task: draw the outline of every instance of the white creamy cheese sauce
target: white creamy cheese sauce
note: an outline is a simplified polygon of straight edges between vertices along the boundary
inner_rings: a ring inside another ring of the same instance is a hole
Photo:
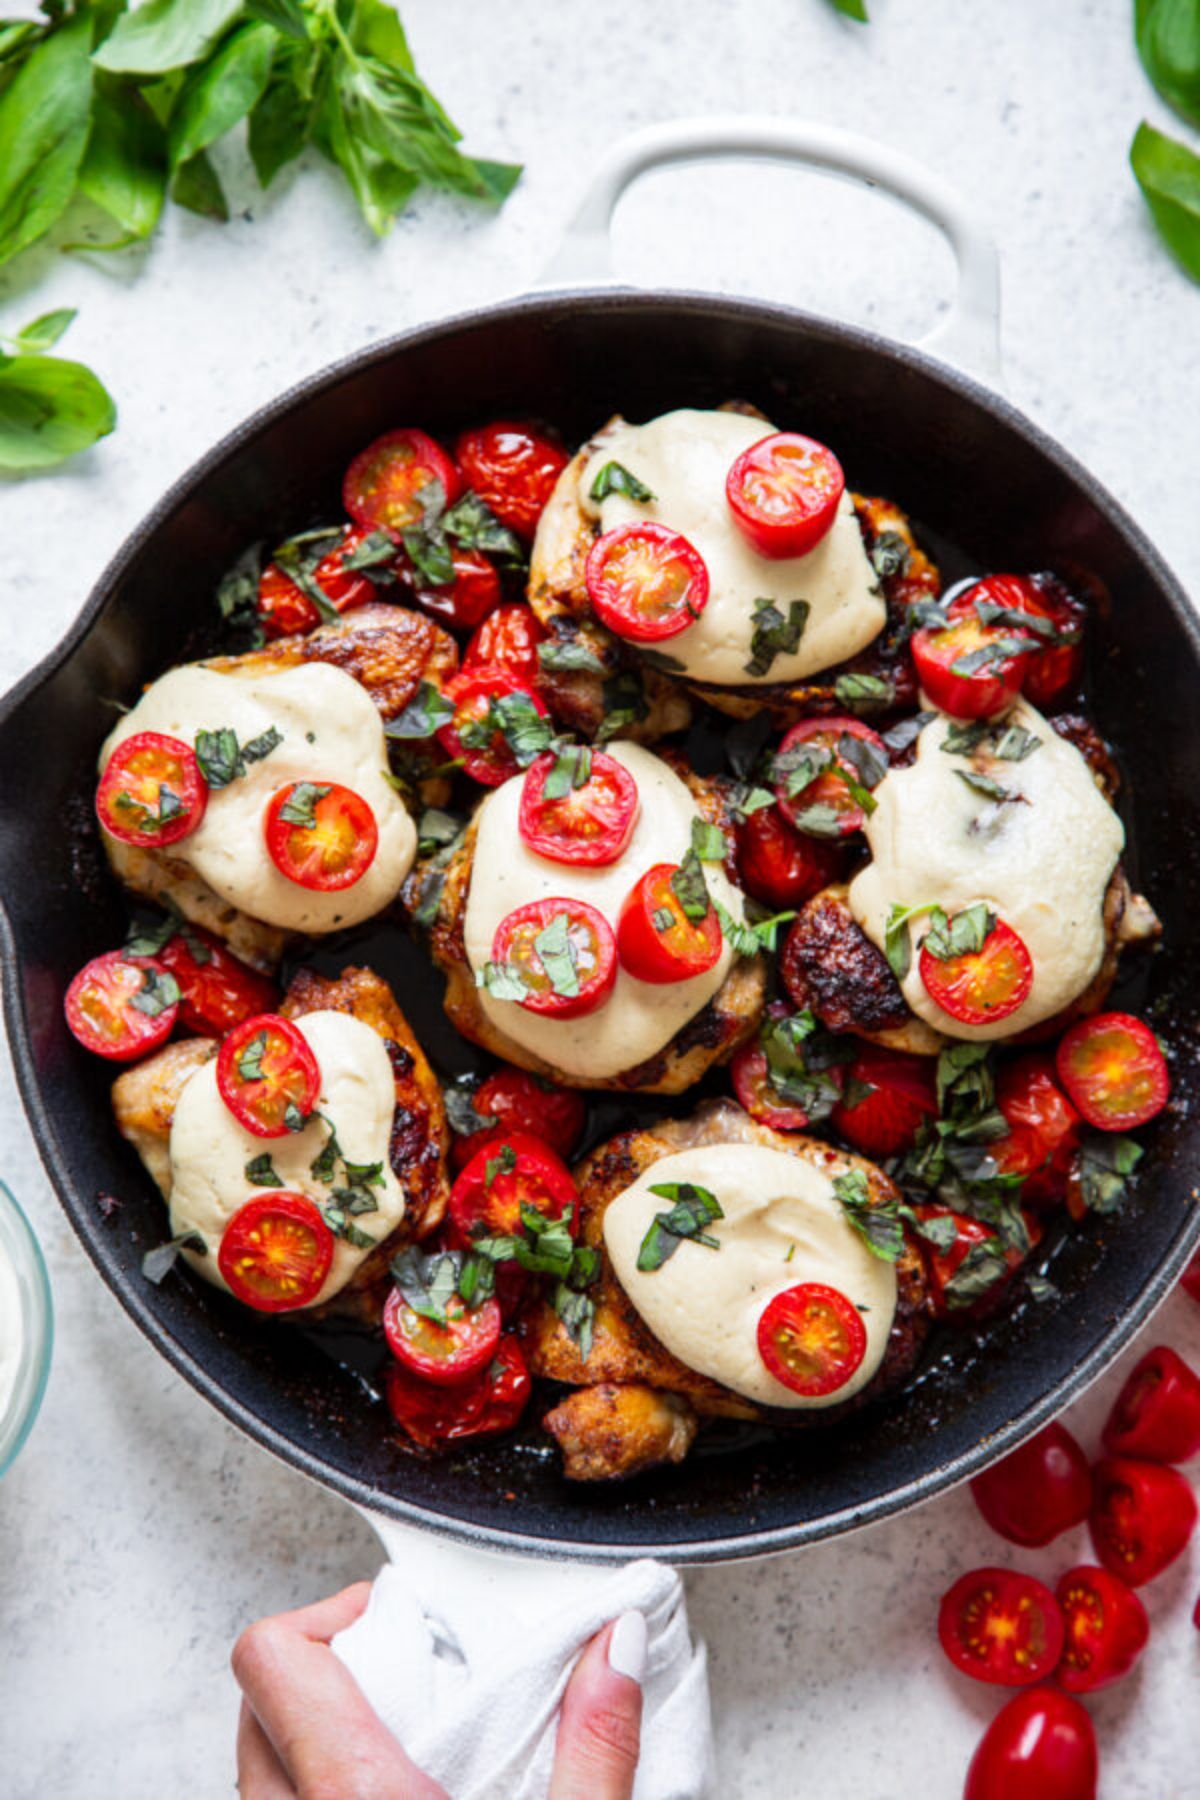
[[[15,1386],[24,1348],[24,1313],[20,1289],[15,1268],[2,1243],[0,1243],[0,1420],[4,1417]]]
[[[901,986],[910,1008],[933,1027],[952,1037],[981,1040],[1010,1037],[1056,1014],[1080,995],[1098,972],[1105,950],[1104,895],[1124,845],[1124,826],[1099,789],[1086,760],[1030,705],[1021,699],[1003,719],[1038,738],[1038,747],[1020,761],[996,759],[983,748],[972,757],[948,753],[943,747],[953,722],[939,713],[921,732],[913,765],[890,770],[875,791],[876,809],[864,826],[872,860],[849,885],[849,906],[866,935],[882,950],[891,908],[939,904],[948,916],[982,900],[1023,939],[1034,966],[1031,991],[1018,1010],[994,1022],[973,1027],[953,1019],[933,1001],[920,977],[917,947],[928,923],[922,916],[910,922],[911,966]],[[972,768],[997,782],[1012,797],[999,802],[973,789],[958,773]]]
[[[604,867],[581,867],[545,859],[527,847],[517,828],[523,776],[516,776],[492,792],[480,807],[469,895],[464,922],[464,940],[470,968],[477,974],[491,958],[495,931],[505,916],[518,907],[544,898],[575,898],[598,908],[615,931],[623,900],[643,874],[655,864],[681,862],[691,844],[692,824],[700,815],[686,784],[660,759],[635,743],[606,744],[605,751],[625,766],[638,784],[639,810],[634,829],[620,858]],[[481,1004],[498,1029],[555,1068],[569,1075],[602,1079],[630,1070],[665,1047],[679,1030],[704,1007],[725,981],[733,955],[726,943],[716,964],[704,974],[662,985],[642,982],[620,967],[610,997],[600,1008],[576,1017],[555,1020],[480,990]],[[703,865],[710,895],[740,921],[744,916],[742,897],[717,863]]]
[[[171,856],[188,864],[219,895],[246,914],[286,930],[318,934],[354,925],[377,914],[394,899],[414,860],[417,840],[414,823],[384,775],[389,763],[381,718],[366,691],[350,674],[329,664],[314,663],[273,672],[237,676],[197,664],[178,667],[154,682],[108,737],[101,753],[101,771],[118,745],[133,734],[149,731],[176,737],[194,747],[198,731],[232,728],[241,745],[276,727],[284,741],[226,786],[210,791],[205,817],[195,831],[167,848]],[[277,790],[295,781],[339,783],[354,790],[372,809],[380,836],[374,860],[359,881],[339,891],[319,892],[292,882],[275,867],[264,844],[265,808]]]
[[[301,1132],[267,1140],[246,1130],[227,1108],[218,1091],[215,1058],[195,1071],[180,1092],[170,1134],[171,1189],[168,1203],[172,1235],[198,1231],[208,1247],[206,1255],[184,1250],[190,1266],[217,1286],[226,1287],[216,1261],[224,1229],[240,1207],[257,1194],[276,1190],[256,1188],[245,1174],[246,1165],[266,1151],[284,1188],[306,1194],[319,1204],[330,1200],[332,1187],[346,1184],[341,1162],[336,1165],[333,1182],[324,1182],[312,1174],[312,1165],[327,1145],[329,1128],[315,1115]],[[314,1053],[322,1078],[316,1111],[333,1124],[344,1158],[353,1163],[383,1165],[383,1185],[371,1186],[378,1210],[355,1215],[353,1223],[379,1243],[395,1228],[405,1214],[405,1194],[390,1165],[389,1150],[395,1107],[394,1075],[384,1042],[372,1028],[349,1014],[320,1010],[294,1021]],[[341,1289],[369,1252],[336,1237],[330,1272],[313,1305],[325,1302]]]
[[[827,1171],[798,1156],[763,1145],[721,1144],[673,1154],[657,1161],[607,1207],[603,1223],[605,1244],[615,1275],[636,1310],[659,1341],[686,1365],[760,1404],[791,1409],[821,1408],[841,1403],[860,1390],[877,1371],[885,1353],[895,1313],[897,1288],[895,1266],[872,1255],[846,1219],[832,1180],[850,1166],[833,1157]],[[828,1395],[807,1399],[781,1383],[764,1366],[757,1345],[757,1323],[770,1300],[788,1289],[809,1282],[836,1288],[859,1308],[867,1339],[864,1360],[848,1381]],[[639,1248],[657,1213],[670,1210],[671,1201],[650,1191],[653,1186],[685,1182],[701,1186],[713,1194],[725,1214],[706,1228],[719,1244],[717,1250],[686,1239],[655,1271],[637,1270]]]
[[[639,426],[623,423],[603,432],[580,477],[579,496],[582,509],[606,531],[635,520],[653,520],[683,534],[702,557],[709,574],[709,600],[698,621],[653,647],[683,665],[683,671],[697,680],[720,685],[790,682],[828,668],[862,651],[884,628],[887,607],[867,554],[848,490],[830,532],[802,558],[770,559],[757,554],[736,524],[726,497],[726,476],[738,455],[777,429],[763,420],[729,412],[677,410]],[[790,601],[805,600],[811,609],[795,652],[778,654],[765,674],[749,674],[755,602],[762,597],[774,600],[786,618]],[[599,469],[615,459],[650,488],[655,500],[639,504],[616,492],[595,503],[589,495]]]

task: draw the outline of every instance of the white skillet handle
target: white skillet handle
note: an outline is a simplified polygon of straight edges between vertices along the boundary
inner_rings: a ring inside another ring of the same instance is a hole
[[[869,139],[815,122],[731,116],[717,116],[657,124],[619,140],[605,156],[540,285],[591,285],[611,277],[610,228],[615,207],[628,186],[647,171],[663,166],[738,156],[798,163],[885,190],[937,226],[949,241],[958,264],[958,291],[948,314],[917,346],[960,366],[986,383],[1000,385],[1000,286],[997,248],[964,197],[938,176],[902,152]]]
[[[497,1595],[518,1612],[530,1607],[535,1614],[540,1610],[544,1596],[556,1595],[565,1602],[598,1578],[612,1571],[610,1566],[560,1559],[545,1559],[473,1546],[452,1538],[391,1519],[355,1503],[355,1509],[377,1535],[387,1555],[401,1570],[420,1558],[427,1568],[431,1560],[449,1567],[468,1568],[481,1593]]]

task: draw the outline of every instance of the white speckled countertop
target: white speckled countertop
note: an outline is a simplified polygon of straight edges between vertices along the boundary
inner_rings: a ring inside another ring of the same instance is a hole
[[[403,9],[423,71],[482,153],[524,159],[528,177],[498,219],[479,219],[451,201],[425,197],[381,248],[368,241],[334,175],[318,164],[284,178],[267,202],[233,157],[234,222],[222,229],[174,212],[151,251],[108,270],[46,250],[0,276],[0,330],[59,304],[82,308],[64,350],[95,364],[121,402],[117,436],[54,479],[0,486],[0,668],[7,686],[55,643],[109,555],[173,476],[250,409],[330,359],[396,329],[521,289],[545,262],[593,159],[616,134],[659,117],[732,110],[807,116],[876,135],[951,175],[991,220],[1004,257],[1006,364],[1011,395],[1091,466],[1147,529],[1187,585],[1200,593],[1195,362],[1200,296],[1155,243],[1124,159],[1139,117],[1169,125],[1137,67],[1130,40],[1131,0],[873,0],[869,31],[844,23],[821,1],[595,0],[405,0]],[[227,1649],[245,1622],[372,1572],[380,1552],[350,1509],[269,1459],[216,1416],[143,1342],[83,1258],[41,1172],[5,1059],[0,1075],[0,1169],[32,1215],[50,1261],[58,1314],[58,1348],[43,1416],[0,1495],[0,1790],[12,1800],[203,1800],[231,1793],[234,1704]],[[937,1596],[956,1574],[981,1561],[1018,1561],[959,1493],[840,1545],[688,1575],[693,1621],[710,1645],[723,1798],[815,1793],[837,1800],[957,1800],[966,1762],[997,1697],[947,1670],[932,1634]],[[950,257],[930,235],[871,195],[761,168],[652,177],[621,210],[621,269],[629,278],[729,287],[798,301],[902,335],[929,322],[950,288]],[[1146,1594],[1156,1633],[1138,1675],[1096,1701],[1106,1800],[1180,1800],[1196,1793],[1198,1638],[1188,1620],[1200,1574],[1200,1544]],[[1176,1297],[1146,1334],[1200,1361],[1200,1309]],[[1122,1372],[1116,1369],[1070,1418],[1089,1446]],[[1088,1555],[1082,1533],[1019,1560],[1041,1573]]]

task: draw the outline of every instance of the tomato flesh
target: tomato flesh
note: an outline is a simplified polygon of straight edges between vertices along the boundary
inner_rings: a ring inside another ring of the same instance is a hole
[[[1189,1483],[1172,1468],[1144,1460],[1122,1457],[1103,1457],[1093,1470],[1093,1499],[1089,1523],[1092,1538],[1100,1564],[1132,1586],[1140,1586],[1155,1577],[1183,1552],[1196,1524],[1197,1503]]]
[[[333,1235],[313,1201],[300,1192],[281,1190],[257,1195],[240,1207],[224,1229],[218,1253],[218,1269],[234,1296],[256,1310],[275,1313],[310,1305],[317,1297],[329,1273],[334,1249]]]
[[[739,822],[737,829],[737,859],[740,883],[746,892],[776,909],[797,908],[838,877],[840,866],[840,852],[834,843],[797,832],[777,805],[759,808]]]
[[[545,705],[527,685],[502,669],[479,666],[462,670],[445,683],[443,693],[455,707],[454,717],[438,728],[437,738],[449,758],[461,761],[466,775],[485,786],[499,786],[519,772],[517,757],[499,726],[481,743],[464,743],[463,734],[478,736],[480,723],[487,720],[492,703],[521,694],[538,716],[547,717]]]
[[[387,1372],[385,1394],[392,1417],[409,1439],[421,1449],[432,1451],[447,1443],[509,1430],[518,1422],[533,1389],[519,1342],[507,1335],[502,1337],[490,1362],[474,1376],[451,1388],[426,1381],[393,1362]]]
[[[971,1303],[956,1303],[953,1285],[954,1278],[972,1250],[981,1245],[999,1247],[998,1234],[980,1221],[937,1204],[922,1204],[913,1209],[921,1221],[946,1218],[954,1222],[955,1236],[948,1248],[941,1250],[927,1239],[921,1239],[920,1244],[929,1279],[931,1301],[934,1313],[939,1318],[975,1320],[995,1310],[1007,1287],[1009,1280],[1023,1260],[1022,1254],[1011,1246],[1002,1253],[1008,1273],[1000,1278]],[[1035,1213],[1022,1213],[1032,1249],[1042,1237],[1042,1227]]]
[[[772,433],[736,457],[726,478],[726,498],[735,522],[749,543],[762,556],[774,559],[801,557],[815,548],[832,527],[845,491],[844,473],[835,455],[824,445],[798,433]]]
[[[499,604],[503,591],[497,567],[480,551],[452,544],[450,551],[454,572],[453,580],[445,585],[428,582],[404,554],[400,556],[399,575],[403,587],[417,606],[452,630],[472,631],[483,622]]]
[[[1071,1696],[1047,1686],[1014,1695],[994,1718],[971,1759],[963,1800],[1096,1800],[1098,1764],[1094,1727],[1084,1706]]]
[[[1102,1440],[1105,1451],[1110,1455],[1144,1458],[1152,1462],[1183,1463],[1200,1450],[1200,1378],[1170,1346],[1157,1346],[1141,1358],[1125,1382],[1105,1424]]]
[[[477,1115],[495,1122],[455,1139],[450,1150],[456,1167],[461,1168],[486,1144],[506,1133],[518,1132],[542,1139],[562,1159],[570,1156],[584,1127],[586,1104],[577,1090],[549,1087],[526,1071],[505,1066],[484,1080],[472,1096]]]
[[[684,536],[655,522],[640,522],[617,527],[598,538],[587,558],[585,577],[589,600],[600,621],[619,636],[635,642],[655,643],[681,633],[700,616],[709,598],[709,576],[701,556]]]
[[[1149,1620],[1140,1599],[1123,1581],[1105,1569],[1084,1565],[1067,1572],[1057,1584],[1056,1594],[1065,1621],[1065,1644],[1056,1677],[1063,1688],[1074,1693],[1096,1691],[1122,1678],[1133,1668],[1149,1638]]]
[[[636,979],[656,986],[692,978],[714,967],[723,952],[723,935],[716,909],[709,903],[702,919],[691,920],[671,883],[678,872],[678,864],[662,863],[654,865],[642,875],[623,901],[618,920],[617,948],[622,967]]]
[[[1009,1136],[988,1147],[1000,1173],[1019,1174],[1022,1203],[1053,1203],[1064,1198],[1079,1143],[1080,1116],[1055,1079],[1053,1060],[1046,1054],[1034,1054],[1007,1065],[996,1076],[996,1104],[1009,1126]]]
[[[607,919],[593,906],[572,898],[550,898],[520,906],[501,920],[493,938],[492,963],[511,965],[518,973],[525,989],[518,1003],[536,1014],[563,1019],[591,1012],[608,1000],[617,974],[617,947]],[[546,968],[537,940],[549,929],[561,934],[560,920],[566,919],[568,971],[556,957],[556,967],[562,972],[556,986],[555,970]]]
[[[281,1137],[302,1128],[316,1106],[320,1091],[320,1072],[313,1052],[297,1025],[277,1014],[261,1014],[246,1020],[223,1040],[217,1059],[217,1085],[223,1101],[235,1118],[253,1135],[266,1138]]]
[[[1040,1547],[1087,1519],[1091,1501],[1091,1475],[1088,1460],[1075,1438],[1060,1423],[1051,1424],[997,1464],[971,1480],[971,1491],[980,1512],[992,1529],[1011,1542],[1026,1547]]]
[[[1059,1043],[1056,1060],[1058,1075],[1070,1098],[1088,1123],[1102,1130],[1125,1131],[1146,1123],[1160,1112],[1169,1098],[1170,1082],[1166,1061],[1151,1029],[1131,1014],[1097,1013],[1072,1025]]]
[[[452,1187],[449,1214],[460,1243],[466,1244],[479,1235],[513,1236],[521,1231],[521,1206],[529,1206],[552,1220],[561,1218],[570,1208],[572,1236],[577,1232],[579,1217],[578,1190],[567,1166],[542,1137],[521,1131],[504,1131],[480,1148],[465,1166]]]
[[[1064,1624],[1056,1596],[1041,1582],[1029,1576],[998,1567],[982,1567],[963,1575],[944,1595],[939,1609],[938,1634],[945,1654],[960,1671],[982,1682],[1007,1686],[1027,1686],[1043,1679],[1055,1670],[1063,1648]]]
[[[997,920],[980,949],[943,959],[934,956],[923,940],[919,958],[920,976],[931,998],[948,1016],[962,1023],[974,1026],[995,1022],[1016,1012],[1028,997],[1033,981],[1033,962],[1022,939],[1004,920]]]
[[[864,1045],[846,1071],[849,1094],[835,1107],[831,1116],[834,1127],[854,1148],[869,1156],[891,1156],[911,1148],[921,1124],[938,1114],[932,1059]],[[871,1090],[865,1096],[857,1091],[864,1086]]]
[[[840,750],[841,739],[847,737],[868,743],[886,763],[888,753],[881,737],[862,722],[846,715],[802,720],[785,735],[780,747],[780,758],[804,745],[834,753],[834,762],[796,792],[790,791],[793,784],[789,777],[777,778],[775,790],[779,807],[787,820],[802,832],[826,838],[832,835],[845,836],[863,827],[866,815],[840,770],[858,779]],[[834,816],[817,832],[813,809],[818,807]]]
[[[1046,622],[1057,634],[1072,639],[1023,656],[1022,691],[1033,705],[1045,711],[1064,699],[1079,683],[1083,665],[1082,627],[1086,611],[1056,576],[1046,573],[1022,576],[1001,574],[988,576],[970,586],[951,606],[951,614],[971,612],[982,601]]]
[[[264,837],[273,864],[288,880],[311,891],[341,891],[361,881],[374,860],[378,846],[378,828],[373,810],[359,794],[340,783],[293,782],[275,792],[264,813]]]
[[[503,670],[525,687],[531,687],[539,677],[540,669],[537,647],[547,634],[530,607],[524,603],[509,603],[498,606],[485,617],[468,643],[463,662],[464,670],[484,666]]]
[[[156,848],[175,843],[194,832],[204,818],[209,792],[192,748],[182,740],[152,731],[135,734],[118,745],[106,763],[96,794],[95,809],[100,825],[114,838],[138,847]]]
[[[461,493],[461,481],[454,463],[431,437],[416,428],[403,428],[382,435],[357,455],[348,467],[343,484],[343,500],[347,514],[360,526],[368,530],[381,529],[397,537],[405,530],[423,522],[422,491],[435,481],[440,482],[445,503],[448,507]]]
[[[810,1399],[830,1395],[850,1381],[864,1359],[867,1345],[866,1330],[858,1310],[843,1292],[820,1283],[803,1283],[775,1295],[761,1313],[756,1331],[759,1354],[769,1373],[794,1392]]]
[[[410,1372],[437,1385],[453,1386],[474,1376],[492,1360],[500,1340],[502,1324],[500,1305],[492,1296],[472,1310],[455,1294],[445,1306],[445,1324],[425,1316],[406,1302],[399,1288],[393,1288],[383,1308],[383,1327],[389,1349],[400,1364]]]
[[[912,638],[911,647],[919,684],[931,705],[957,719],[971,720],[990,717],[1008,707],[1021,690],[1027,658],[1022,652],[1006,656],[997,653],[1001,644],[1028,636],[1012,629],[982,624],[968,596],[962,595],[947,609],[950,622],[946,627],[930,626],[920,628]],[[979,668],[970,667],[966,659],[988,656]]]
[[[251,1016],[275,1010],[281,997],[274,981],[240,961],[215,936],[192,925],[175,933],[158,953],[157,960],[174,975],[181,993],[179,1019],[186,1028],[201,1035],[220,1037]]]
[[[455,447],[455,458],[466,482],[503,524],[530,542],[541,514],[569,457],[557,439],[527,422],[500,420],[463,432]]]
[[[627,847],[639,812],[638,788],[634,777],[620,761],[602,752],[592,751],[588,773],[580,786],[569,786],[566,792],[547,797],[547,784],[557,779],[558,758],[551,751],[538,758],[526,772],[520,802],[518,824],[521,837],[528,849],[552,862],[588,867],[605,866],[618,860]]]
[[[267,639],[314,630],[322,623],[322,615],[315,601],[274,561],[266,565],[259,580],[257,612]],[[376,598],[376,585],[364,572],[344,569],[345,561],[362,546],[369,533],[359,528],[347,527],[339,542],[316,563],[311,576],[330,605],[341,614],[371,602]]]
[[[112,1061],[125,1062],[145,1055],[161,1046],[169,1037],[179,1013],[179,998],[170,999],[167,968],[156,958],[130,956],[121,951],[111,951],[89,961],[74,977],[63,1000],[68,1029],[85,1048]]]

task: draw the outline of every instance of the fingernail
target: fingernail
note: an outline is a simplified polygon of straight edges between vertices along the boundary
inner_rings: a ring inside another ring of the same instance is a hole
[[[647,1651],[647,1628],[644,1615],[640,1611],[632,1610],[620,1616],[613,1627],[608,1648],[609,1665],[615,1672],[640,1684],[645,1670]]]

